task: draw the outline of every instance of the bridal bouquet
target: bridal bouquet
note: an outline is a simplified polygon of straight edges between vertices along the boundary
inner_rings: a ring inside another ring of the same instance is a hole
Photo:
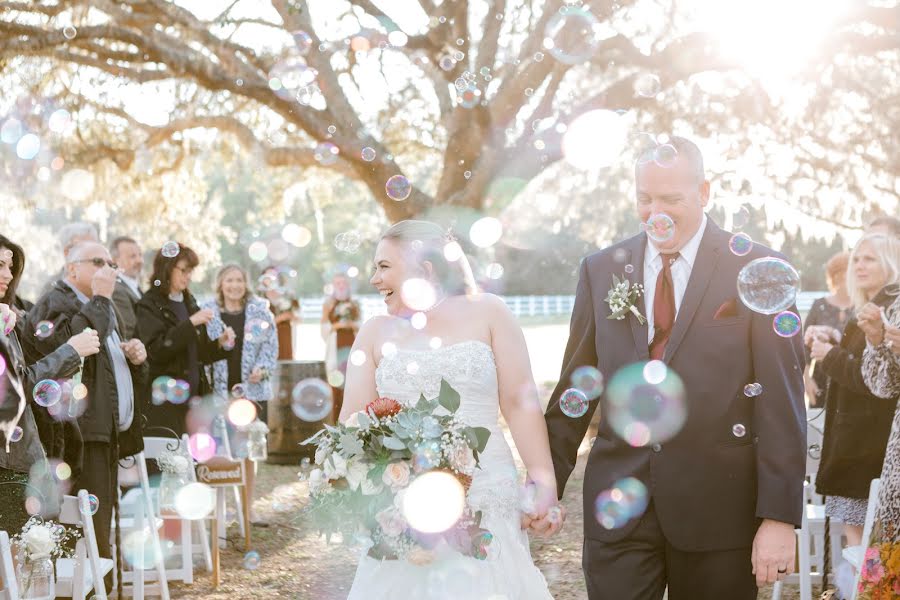
[[[317,445],[315,456],[316,467],[309,475],[310,501],[305,512],[320,532],[328,537],[339,533],[345,541],[362,541],[371,557],[382,559],[405,559],[420,565],[431,561],[431,550],[442,540],[463,555],[484,559],[493,535],[480,526],[481,513],[464,504],[460,518],[443,531],[429,533],[416,529],[408,520],[405,499],[410,488],[418,478],[430,473],[442,472],[455,478],[463,490],[468,490],[490,435],[487,428],[467,426],[456,417],[460,402],[459,394],[443,380],[438,398],[429,400],[422,396],[414,406],[403,406],[393,399],[379,398],[338,426],[328,426],[304,443]]]

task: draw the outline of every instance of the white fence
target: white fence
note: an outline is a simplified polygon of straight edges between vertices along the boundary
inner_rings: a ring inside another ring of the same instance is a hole
[[[574,295],[547,295],[543,296],[503,296],[503,299],[516,317],[570,316],[574,305]],[[355,296],[360,303],[364,320],[376,315],[386,314],[385,306],[382,297],[373,295]],[[323,298],[302,298],[301,302],[302,318],[307,323],[317,321],[321,318]],[[807,313],[811,307],[814,300],[828,294],[822,291],[800,292],[797,299],[797,307],[801,314]]]

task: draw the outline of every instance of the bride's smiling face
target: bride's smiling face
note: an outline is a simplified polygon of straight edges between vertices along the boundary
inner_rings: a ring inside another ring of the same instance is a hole
[[[405,248],[402,243],[388,239],[382,239],[376,249],[374,261],[374,272],[370,282],[379,292],[384,299],[389,314],[396,316],[408,316],[416,312],[404,303],[401,292],[404,282],[410,279],[430,279],[430,263],[426,262],[422,265],[417,264],[413,259],[409,250]]]

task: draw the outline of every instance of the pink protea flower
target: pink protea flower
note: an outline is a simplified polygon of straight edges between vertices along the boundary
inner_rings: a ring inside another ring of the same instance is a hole
[[[395,415],[402,410],[402,405],[395,400],[385,397],[381,397],[369,403],[364,410],[368,414],[373,414],[379,419]]]

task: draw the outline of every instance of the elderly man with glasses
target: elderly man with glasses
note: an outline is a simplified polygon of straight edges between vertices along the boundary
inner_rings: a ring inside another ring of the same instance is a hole
[[[146,352],[141,340],[120,338],[121,329],[112,300],[117,274],[115,264],[104,246],[96,242],[82,242],[71,249],[67,256],[64,278],[60,279],[37,302],[27,318],[31,333],[29,342],[38,355],[47,355],[73,335],[89,328],[98,331],[102,349],[97,355],[86,358],[79,374],[75,377],[71,394],[65,394],[55,418],[76,418],[84,443],[82,465],[73,465],[74,489],[86,489],[99,499],[99,509],[94,518],[100,555],[110,557],[110,522],[117,495],[117,460],[143,450],[141,407],[145,398],[136,398],[135,394],[146,388]]]

